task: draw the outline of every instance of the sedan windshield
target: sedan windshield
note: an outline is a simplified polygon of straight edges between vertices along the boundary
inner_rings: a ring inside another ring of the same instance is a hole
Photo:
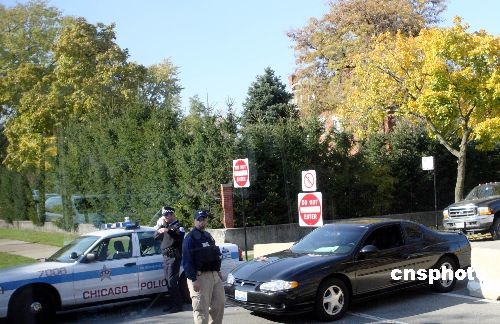
[[[69,263],[73,262],[100,238],[97,236],[81,236],[63,247],[50,257],[46,261],[53,261]]]
[[[326,225],[315,230],[306,236],[291,248],[291,251],[297,253],[333,254],[345,254],[350,253],[359,242],[367,229],[365,226],[357,225],[333,224],[335,225]]]

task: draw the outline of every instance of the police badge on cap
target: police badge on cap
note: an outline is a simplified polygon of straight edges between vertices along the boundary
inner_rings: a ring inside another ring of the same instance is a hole
[[[171,214],[175,213],[175,209],[171,207],[167,206],[163,206],[165,207],[162,207],[161,214],[162,216],[166,216],[167,214]]]

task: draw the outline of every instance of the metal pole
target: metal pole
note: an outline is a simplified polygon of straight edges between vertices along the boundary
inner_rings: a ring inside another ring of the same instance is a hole
[[[434,207],[435,211],[436,225],[436,229],[438,229],[438,221],[437,204],[437,199],[436,182],[436,173],[435,166],[433,171],[434,179]]]
[[[246,191],[245,193],[246,188],[242,188],[242,192],[241,190],[242,196],[243,208],[242,208],[244,228],[244,234],[245,252],[245,261],[248,261],[248,257],[247,250],[248,252],[247,244],[247,240],[246,219],[244,199],[246,195],[245,196]]]
[[[248,257],[247,253],[248,249],[247,248],[247,238],[246,221],[245,210],[243,207],[243,214],[244,230],[245,249],[245,261],[248,261]]]

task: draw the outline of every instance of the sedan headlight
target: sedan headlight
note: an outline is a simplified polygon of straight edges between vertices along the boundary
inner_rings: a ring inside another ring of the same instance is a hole
[[[233,273],[229,273],[227,277],[227,281],[226,279],[227,284],[232,285],[234,284],[235,279],[233,275],[231,274]]]
[[[449,214],[448,209],[444,209],[446,210],[443,210],[443,219],[447,219],[449,218]]]
[[[294,281],[273,280],[273,281],[265,282],[259,286],[261,290],[270,291],[279,291],[291,289],[298,287],[298,282]]]

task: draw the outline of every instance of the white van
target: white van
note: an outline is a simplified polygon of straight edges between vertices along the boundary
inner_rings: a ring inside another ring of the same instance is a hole
[[[74,224],[89,223],[93,224],[99,228],[104,219],[102,211],[103,209],[104,197],[93,195],[79,196],[81,195],[71,195],[71,206],[73,217]],[[45,204],[46,213],[45,214],[45,220],[51,222],[59,220],[63,218],[62,196],[58,195],[46,199]]]

